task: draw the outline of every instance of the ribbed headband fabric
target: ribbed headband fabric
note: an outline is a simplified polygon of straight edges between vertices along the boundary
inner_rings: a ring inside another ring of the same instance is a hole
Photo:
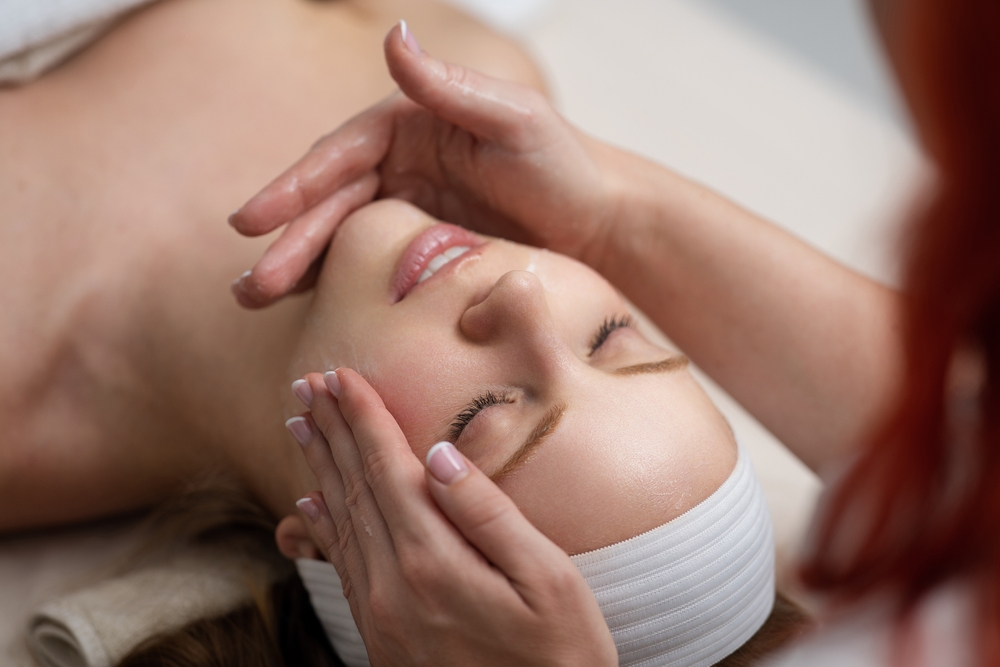
[[[572,557],[594,593],[617,647],[620,667],[708,667],[742,646],[766,622],[774,602],[774,542],[770,515],[748,457],[740,447],[735,469],[714,494],[687,512],[665,524],[633,538]],[[333,566],[324,561],[301,559],[295,562],[318,616],[335,650],[348,667],[368,667],[368,656]]]
[[[727,480],[711,496],[674,520],[639,536],[597,550],[571,557],[594,593],[617,646],[620,665],[698,667],[712,665],[739,648],[764,624],[772,609],[774,598],[774,542],[770,514],[748,457],[741,447],[735,468]]]

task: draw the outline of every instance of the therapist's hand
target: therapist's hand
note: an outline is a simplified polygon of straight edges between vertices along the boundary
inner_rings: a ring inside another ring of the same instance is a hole
[[[307,288],[315,280],[316,266],[340,222],[352,211],[379,196],[409,200],[438,218],[485,233],[545,247],[588,261],[612,226],[618,198],[609,173],[617,151],[579,133],[554,111],[545,97],[534,89],[494,79],[429,56],[396,26],[386,37],[385,52],[389,69],[402,91],[360,114],[321,140],[300,160],[232,215],[229,222],[243,235],[257,236],[288,225],[251,271],[234,283],[234,292],[243,306],[262,307],[289,293]]]
[[[539,532],[521,514],[511,500],[453,447],[435,452],[426,471],[375,391],[355,372],[343,368],[325,377],[312,373],[306,378],[310,392],[296,391],[312,409],[306,417],[310,432],[302,449],[323,490],[299,502],[325,555],[337,568],[373,665],[561,665],[576,667],[617,665],[617,655],[609,632],[590,589],[565,553]]]

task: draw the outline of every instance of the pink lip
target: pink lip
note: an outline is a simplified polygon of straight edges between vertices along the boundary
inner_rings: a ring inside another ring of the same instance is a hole
[[[392,280],[392,292],[393,304],[403,299],[416,284],[420,276],[427,268],[431,260],[436,256],[452,247],[461,246],[478,247],[484,243],[481,239],[464,228],[445,223],[441,223],[428,228],[420,234],[407,246],[400,259]],[[465,258],[468,253],[450,261],[432,276],[431,280],[455,262]]]

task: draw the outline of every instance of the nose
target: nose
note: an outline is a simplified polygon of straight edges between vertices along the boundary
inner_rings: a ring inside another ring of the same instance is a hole
[[[510,271],[499,278],[486,298],[479,303],[467,309],[460,320],[460,328],[464,336],[473,342],[502,348],[512,361],[519,360],[532,364],[539,371],[556,368],[569,351],[565,343],[559,335],[547,303],[544,288],[538,276],[528,271]]]

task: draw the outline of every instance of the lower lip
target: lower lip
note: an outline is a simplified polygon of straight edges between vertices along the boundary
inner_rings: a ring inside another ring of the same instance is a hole
[[[425,230],[412,241],[403,252],[392,280],[392,293],[393,303],[400,301],[418,284],[418,280],[433,258],[452,247],[467,246],[473,249],[484,244],[481,239],[464,228],[441,222]],[[471,250],[448,262],[424,282],[428,282],[469,256]]]

